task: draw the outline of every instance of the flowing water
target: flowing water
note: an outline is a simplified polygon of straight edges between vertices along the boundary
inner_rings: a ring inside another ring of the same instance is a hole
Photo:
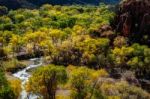
[[[20,99],[36,99],[40,96],[33,94],[28,94],[25,89],[25,85],[28,80],[31,76],[32,75],[28,72],[27,71],[31,69],[33,69],[42,65],[42,59],[40,58],[33,58],[35,59],[30,59],[30,60],[32,64],[31,64],[24,69],[19,71],[18,72],[13,74],[13,76],[19,78],[21,81],[22,87],[22,91],[20,97]]]

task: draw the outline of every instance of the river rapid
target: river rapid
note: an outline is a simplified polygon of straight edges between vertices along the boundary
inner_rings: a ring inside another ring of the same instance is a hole
[[[20,98],[18,99],[38,99],[39,96],[35,94],[29,93],[26,92],[25,87],[26,82],[28,82],[28,80],[31,76],[32,75],[28,72],[27,71],[31,69],[33,69],[42,65],[42,58],[35,58],[28,60],[31,61],[31,64],[22,70],[19,71],[13,74],[13,76],[20,79],[21,81],[22,93],[21,91]]]

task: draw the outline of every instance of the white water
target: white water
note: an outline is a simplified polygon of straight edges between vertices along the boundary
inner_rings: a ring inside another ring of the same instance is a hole
[[[27,72],[27,70],[38,67],[42,65],[42,59],[40,58],[33,58],[35,59],[30,59],[30,60],[33,64],[30,65],[24,69],[19,71],[18,72],[13,74],[13,76],[19,78],[21,80],[22,84],[22,91],[20,95],[20,99],[36,99],[39,97],[37,95],[33,94],[28,94],[25,89],[25,85],[29,78],[30,77],[32,76]]]

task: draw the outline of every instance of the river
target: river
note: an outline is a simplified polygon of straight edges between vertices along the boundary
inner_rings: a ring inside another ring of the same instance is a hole
[[[38,95],[33,94],[29,93],[31,94],[28,94],[25,89],[25,85],[28,80],[31,76],[32,75],[28,72],[27,71],[34,68],[38,67],[42,65],[42,58],[32,58],[34,59],[30,59],[31,63],[31,64],[22,70],[19,71],[13,74],[13,76],[18,78],[22,81],[21,82],[22,91],[20,95],[20,99],[37,99],[38,97]]]

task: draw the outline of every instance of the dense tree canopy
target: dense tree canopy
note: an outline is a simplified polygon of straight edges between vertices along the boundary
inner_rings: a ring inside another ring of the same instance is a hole
[[[115,33],[109,25],[113,19],[115,14],[109,10],[108,5],[101,4],[98,6],[81,6],[77,5],[67,6],[60,6],[58,5],[54,6],[46,4],[38,9],[28,10],[30,9],[24,9],[12,10],[8,12],[8,14],[0,17],[1,24],[0,25],[0,43],[2,47],[1,50],[2,56],[13,54],[11,55],[15,56],[19,53],[25,53],[30,56],[39,55],[50,56],[51,63],[59,65],[64,65],[66,66],[70,64],[77,65],[86,65],[90,67],[95,69],[105,67],[114,67],[118,66],[130,69],[138,69],[141,67],[143,68],[141,73],[146,71],[146,75],[149,74],[149,48],[145,45],[133,44],[128,37],[120,36],[119,37],[119,33]]]
[[[0,7],[0,14],[3,13],[0,17],[0,59],[3,63],[3,67],[4,71],[0,70],[0,98],[5,99],[17,99],[20,93],[21,89],[20,85],[20,81],[12,79],[9,83],[5,77],[5,73],[8,74],[8,72],[14,72],[25,67],[18,59],[23,59],[35,57],[42,57],[44,66],[37,68],[33,68],[30,73],[32,75],[26,85],[26,89],[29,94],[35,94],[41,98],[48,99],[55,99],[58,97],[64,99],[60,96],[58,96],[58,91],[62,90],[67,93],[67,98],[76,99],[140,99],[149,99],[149,94],[145,91],[135,85],[137,84],[139,86],[140,84],[136,78],[140,79],[138,80],[144,79],[145,82],[149,81],[150,77],[150,49],[148,45],[141,45],[147,43],[140,43],[136,40],[132,42],[130,36],[134,37],[132,39],[138,39],[136,34],[129,36],[122,35],[122,31],[115,31],[111,25],[115,17],[115,13],[110,10],[111,7],[109,5],[101,4],[97,6],[87,5],[69,5],[71,6],[63,5],[52,5],[46,4],[36,9],[23,9],[12,10],[8,11],[6,7]],[[121,70],[118,72],[119,77],[115,80],[112,73],[117,69]],[[125,74],[126,71],[130,71],[133,73],[134,77]],[[146,87],[150,87],[147,84]],[[146,40],[148,38],[145,36]]]

